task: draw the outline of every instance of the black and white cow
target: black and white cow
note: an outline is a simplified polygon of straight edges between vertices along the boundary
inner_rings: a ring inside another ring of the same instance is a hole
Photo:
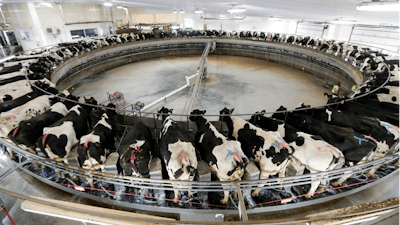
[[[89,128],[88,124],[89,114],[92,110],[92,106],[86,105],[76,105],[70,109],[67,115],[50,126],[43,129],[43,134],[39,137],[37,141],[37,145],[40,149],[45,155],[47,157],[54,160],[61,161],[68,163],[65,157],[68,155],[72,148],[78,144],[80,138],[84,135],[88,133]],[[97,104],[97,102],[92,98],[85,103],[92,104]]]
[[[37,145],[36,145],[38,138],[43,134],[43,128],[49,126],[53,124],[62,118],[67,114],[69,109],[75,105],[73,102],[67,101],[62,102],[58,102],[51,106],[50,109],[42,114],[32,118],[28,120],[21,121],[16,128],[13,129],[8,135],[8,136],[14,143],[18,144],[22,144],[28,148],[35,149]]]
[[[264,40],[265,40],[266,37],[265,32],[261,32],[259,36],[259,39]]]
[[[155,143],[152,136],[150,129],[141,122],[138,122],[133,125],[124,138],[121,143],[119,150],[119,160],[118,162],[122,170],[123,171],[118,171],[127,176],[131,176],[133,175],[137,177],[150,178],[150,164],[152,157],[156,157],[155,147]]]
[[[11,100],[0,103],[0,113],[8,111],[25,104],[30,101],[40,96],[45,94],[45,93],[37,88],[33,87],[32,86],[33,91],[27,94],[13,100]],[[58,90],[54,88],[50,87],[46,84],[42,84],[45,86],[41,86],[41,90],[42,89],[53,94],[58,94]]]
[[[394,113],[390,113],[386,111],[366,105],[355,102],[349,101],[345,101],[344,102],[345,98],[341,98],[336,95],[331,95],[324,93],[324,94],[328,99],[327,105],[328,104],[338,102],[340,103],[337,106],[335,105],[331,107],[340,110],[350,112],[357,115],[369,117],[377,118],[382,121],[384,121],[397,126],[399,125],[399,118],[398,114]]]
[[[285,112],[287,108],[281,107],[276,111],[280,112],[284,111],[284,113],[275,113],[271,117],[282,120],[285,119],[286,113],[288,113],[286,123],[301,131],[309,134],[321,136],[325,141],[339,149],[344,155],[346,164],[351,166],[359,163],[363,163],[372,160],[377,149],[376,140],[369,136],[356,132],[350,128],[346,128],[330,125],[306,115],[304,115],[297,113]],[[345,176],[332,184],[335,186],[341,185],[349,176]]]
[[[244,170],[248,162],[248,159],[241,149],[241,145],[239,141],[229,140],[225,136],[218,132],[216,128],[202,116],[207,112],[196,109],[190,113],[189,119],[197,124],[198,131],[195,138],[195,146],[200,152],[201,157],[209,166],[210,170],[215,172],[220,181],[240,181],[244,173]],[[229,192],[224,190],[224,197],[221,201],[222,204],[227,204],[229,197]]]
[[[291,126],[279,120],[265,117],[261,114],[266,112],[264,110],[260,113],[256,112],[256,114],[251,117],[250,122],[267,131],[277,131],[282,137],[294,150],[290,163],[296,170],[298,175],[303,174],[306,167],[311,173],[317,173],[337,169],[343,167],[345,161],[342,153],[340,150],[324,141],[320,136],[312,135],[299,131]],[[321,182],[313,182],[306,196],[308,198],[312,197]],[[326,181],[323,181],[323,186],[326,186]]]
[[[390,113],[399,113],[399,105],[385,102],[381,102],[377,100],[371,99],[357,99],[356,102],[361,104],[376,108],[386,111]]]
[[[276,41],[274,42],[279,41],[279,38],[280,34],[279,33],[275,33],[272,39],[272,41]]]
[[[158,117],[161,113],[162,115],[163,126],[160,135],[160,141],[159,141],[161,161],[164,163],[170,180],[174,180],[193,181],[197,173],[197,168],[198,162],[195,148],[190,140],[187,135],[183,134],[178,125],[168,114],[172,113],[172,109],[170,110],[164,107],[162,107],[158,112]],[[178,197],[179,191],[175,190],[174,202],[176,203],[178,201]],[[188,194],[189,198],[191,195],[190,190]]]
[[[286,42],[286,34],[282,34],[280,37],[279,42]]]
[[[295,41],[295,37],[294,36],[290,36],[286,39],[286,43],[293,43]]]
[[[296,113],[303,113],[307,115],[313,115],[313,119],[314,118],[325,123],[342,127],[347,127],[351,128],[356,132],[367,135],[371,137],[376,141],[377,149],[374,156],[374,159],[378,159],[386,155],[390,149],[397,142],[396,135],[387,131],[388,127],[384,126],[381,121],[372,118],[360,116],[350,113],[336,110],[332,109],[319,108],[319,109],[300,111],[296,111]],[[302,105],[300,108],[308,108],[309,106]]]
[[[301,45],[301,43],[303,39],[304,38],[300,35],[297,35],[297,36],[294,42],[296,45]]]
[[[47,111],[51,106],[53,104],[59,100],[56,97],[48,95],[42,95],[20,106],[6,112],[0,113],[0,126],[2,131],[7,135],[10,131],[18,126],[21,121],[27,120],[37,116]]]
[[[0,86],[7,85],[5,84],[11,83],[22,80],[25,80],[26,78],[25,76],[14,76],[14,77],[3,79],[0,78]],[[29,80],[36,80],[43,79],[43,76],[42,76],[38,74],[30,74],[32,75],[27,75],[27,77]]]
[[[6,74],[20,71],[22,68],[22,64],[20,64],[10,67],[5,67],[1,70],[0,71],[0,76]]]
[[[92,170],[100,170],[103,172],[105,172],[106,157],[110,152],[115,151],[115,131],[114,124],[112,121],[113,117],[116,113],[114,109],[117,107],[111,103],[107,105],[107,111],[102,113],[100,120],[96,123],[92,130],[86,135],[85,135],[80,138],[79,145],[77,149],[78,156],[78,160],[82,168]],[[93,179],[88,179],[90,184],[92,188],[94,188]]]
[[[228,137],[233,140],[238,140],[241,144],[242,149],[246,156],[260,165],[260,179],[268,179],[271,175],[279,174],[279,177],[284,177],[285,170],[293,153],[293,149],[284,141],[278,132],[266,132],[241,118],[235,116],[231,116],[233,109],[232,110],[225,108],[220,111],[220,121],[226,122],[227,126],[229,130]],[[261,189],[257,189],[252,194],[253,197],[258,195]],[[263,185],[259,185],[259,187],[263,187]]]
[[[12,78],[18,76],[23,76],[31,74],[31,73],[30,69],[24,68],[20,69],[20,70],[8,73],[1,74],[0,77],[1,80]]]
[[[12,100],[20,97],[24,95],[33,91],[32,87],[31,82],[33,83],[33,81],[21,80],[2,86],[0,90],[0,102],[2,102]],[[52,87],[56,87],[51,82],[46,79],[42,79],[35,82],[34,83],[35,85],[39,85],[43,82],[47,84]]]

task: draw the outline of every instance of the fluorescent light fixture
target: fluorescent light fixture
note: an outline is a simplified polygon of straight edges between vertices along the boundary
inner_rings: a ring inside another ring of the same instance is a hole
[[[237,15],[233,18],[243,19],[244,17],[245,16],[241,16]]]
[[[181,10],[180,13],[182,14],[186,12]]]
[[[358,21],[344,20],[333,20],[335,21],[331,21],[331,23],[338,24],[354,24]]]
[[[117,6],[118,9],[122,9],[124,7],[120,6]]]
[[[113,4],[109,2],[105,2],[103,5],[108,7],[113,5]]]
[[[171,26],[172,29],[179,29],[181,27],[177,26]]]
[[[0,6],[2,6],[2,3],[0,3]]]
[[[203,11],[201,10],[196,9],[195,13],[203,13]]]
[[[47,6],[47,7],[52,7],[52,4],[51,3],[47,3],[48,2],[40,3],[40,5]],[[1,3],[0,3],[1,4]],[[0,5],[1,6],[1,5]]]
[[[375,2],[364,2],[357,5],[357,10],[364,11],[399,11],[400,9],[399,5],[400,7],[399,1],[379,1]]]
[[[220,17],[225,17],[225,15],[220,15]]]
[[[173,13],[177,13],[176,9],[175,11],[174,9]]]
[[[244,8],[230,8],[232,9],[228,9],[229,14],[240,12],[244,12],[247,10]]]

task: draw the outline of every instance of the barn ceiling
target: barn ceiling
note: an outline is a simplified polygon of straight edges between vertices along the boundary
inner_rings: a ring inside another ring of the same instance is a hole
[[[174,9],[186,11],[186,13],[193,13],[197,9],[202,10],[206,13],[212,13],[227,14],[227,10],[234,5],[238,7],[243,7],[248,10],[243,13],[239,15],[263,17],[278,17],[283,19],[287,19],[328,22],[336,19],[351,20],[355,20],[361,24],[372,24],[399,25],[399,12],[374,12],[360,11],[356,10],[356,5],[362,2],[367,2],[372,0],[232,0],[196,0],[107,0],[115,5],[155,9],[159,9],[159,13],[171,13]],[[106,0],[70,0],[66,1],[38,0],[2,0],[1,3],[8,4],[26,2],[45,2],[86,3],[103,4]]]

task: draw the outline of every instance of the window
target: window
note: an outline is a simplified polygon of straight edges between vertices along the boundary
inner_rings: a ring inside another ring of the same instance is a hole
[[[31,39],[29,33],[30,32],[23,31],[19,31],[20,39],[21,40],[27,41],[31,41]]]
[[[72,30],[70,31],[72,39],[79,39],[93,37],[98,37],[97,28],[91,28],[93,29],[76,30]]]

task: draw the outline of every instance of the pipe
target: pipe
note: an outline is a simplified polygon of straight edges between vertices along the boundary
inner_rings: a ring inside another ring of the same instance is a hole
[[[150,108],[162,101],[166,100],[173,95],[183,90],[191,85],[190,80],[192,78],[198,75],[197,73],[193,75],[188,77],[188,76],[185,77],[186,79],[187,84],[177,89],[162,97],[153,102],[142,108],[140,112],[144,112],[145,110]]]
[[[7,24],[5,17],[1,8],[0,6],[0,11],[4,21],[4,24]]]
[[[60,9],[63,21],[64,25],[66,24],[65,21],[65,19],[61,4],[59,3],[55,3],[58,4]]]
[[[69,25],[82,24],[98,23],[100,23],[112,22],[114,21],[109,21],[105,20],[107,21],[93,21],[81,22],[67,23],[63,24],[65,25]]]

